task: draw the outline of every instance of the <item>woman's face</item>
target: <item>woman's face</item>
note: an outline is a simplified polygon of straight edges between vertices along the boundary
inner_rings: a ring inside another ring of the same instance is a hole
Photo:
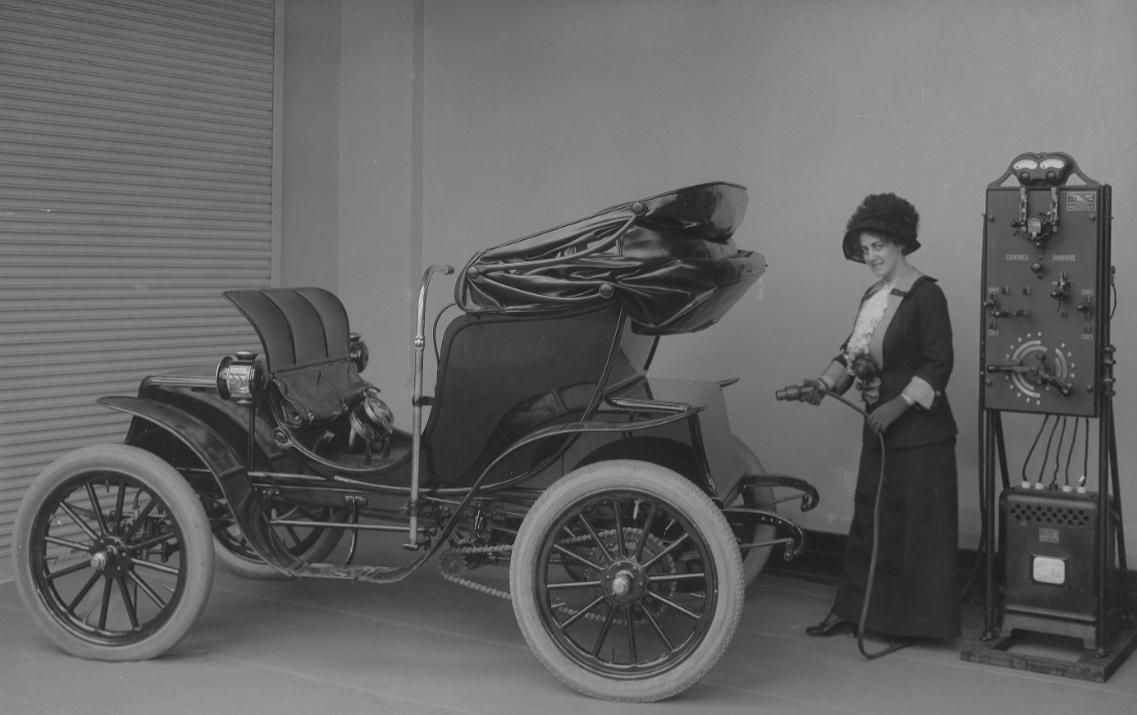
[[[866,232],[861,234],[860,239],[861,250],[865,263],[876,277],[889,281],[898,277],[902,269],[906,264],[906,260],[899,246],[882,236]]]

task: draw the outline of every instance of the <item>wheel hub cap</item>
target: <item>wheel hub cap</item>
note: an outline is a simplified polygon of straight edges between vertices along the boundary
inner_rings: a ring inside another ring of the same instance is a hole
[[[123,575],[130,568],[131,560],[127,555],[125,547],[116,540],[104,539],[97,544],[90,557],[90,564],[93,569],[111,576]]]
[[[627,562],[621,562],[612,565],[607,571],[605,579],[609,596],[621,603],[628,603],[638,600],[643,594],[646,580],[641,570],[634,564]]]
[[[631,577],[631,575],[625,572],[622,572],[617,575],[612,584],[612,593],[618,597],[626,595],[631,590],[633,583]]]

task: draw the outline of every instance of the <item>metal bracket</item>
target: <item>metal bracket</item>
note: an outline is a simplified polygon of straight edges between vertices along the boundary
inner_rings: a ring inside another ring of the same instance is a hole
[[[785,487],[794,489],[802,492],[801,511],[808,511],[816,507],[820,500],[819,491],[805,480],[787,475],[772,474],[774,475],[747,475],[740,480],[739,491],[747,486],[766,487]]]
[[[787,562],[798,556],[804,548],[805,542],[805,535],[801,528],[794,522],[775,513],[744,507],[729,507],[721,510],[730,523],[732,515],[739,521],[746,522],[755,522],[766,525],[773,526],[782,531],[789,531],[791,535],[773,541],[739,545],[740,549],[747,550],[781,542],[785,547],[782,554]]]

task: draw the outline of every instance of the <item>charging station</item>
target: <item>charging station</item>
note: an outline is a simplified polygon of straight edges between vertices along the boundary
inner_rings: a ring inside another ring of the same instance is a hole
[[[1088,178],[1070,155],[1053,152],[1020,154],[987,189],[983,245],[980,359],[980,478],[984,531],[982,550],[986,571],[983,630],[977,639],[964,643],[962,659],[1104,682],[1135,648],[1134,612],[1126,597],[1126,562],[1115,424],[1113,420],[1114,348],[1110,341],[1110,323],[1115,305],[1111,259],[1111,187]],[[1075,660],[1015,653],[1014,647],[1032,632],[1081,641],[1081,654]],[[1004,414],[1023,421],[1040,423],[1031,447],[1012,479],[1004,435]]]

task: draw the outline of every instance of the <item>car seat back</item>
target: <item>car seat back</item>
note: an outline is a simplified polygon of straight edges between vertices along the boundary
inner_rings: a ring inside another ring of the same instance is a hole
[[[238,290],[228,291],[223,294],[251,323],[262,343],[266,370],[273,398],[272,405],[278,421],[292,427],[306,427],[324,424],[346,413],[369,384],[361,378],[350,356],[350,333],[347,313],[343,305],[335,295],[321,288],[305,287]]]

